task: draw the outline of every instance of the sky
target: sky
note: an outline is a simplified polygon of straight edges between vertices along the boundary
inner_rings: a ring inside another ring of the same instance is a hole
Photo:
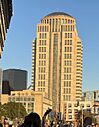
[[[13,16],[11,20],[10,26],[7,34],[3,52],[2,57],[0,61],[0,66],[3,70],[13,68],[27,70],[28,72],[28,86],[31,85],[31,79],[32,49],[32,41],[36,36],[36,26],[44,16],[50,13],[58,11],[67,13],[74,17],[76,19],[77,27],[78,32],[83,44],[83,91],[95,90],[99,90],[99,0],[13,0]]]

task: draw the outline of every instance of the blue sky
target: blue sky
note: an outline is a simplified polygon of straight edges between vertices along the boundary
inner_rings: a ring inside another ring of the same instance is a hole
[[[28,71],[28,85],[32,84],[31,83],[31,64],[32,40],[35,38],[36,34],[36,24],[38,24],[43,17],[48,14],[55,11],[60,11],[65,12],[73,16],[76,20],[77,24],[77,28],[79,35],[82,40],[84,49],[83,56],[83,91],[92,90],[98,90],[99,88],[99,54],[99,4],[99,0],[13,0],[13,16],[11,22],[10,27],[8,31],[6,39],[3,53],[2,58],[0,61],[0,66],[2,69],[15,68],[23,69]]]

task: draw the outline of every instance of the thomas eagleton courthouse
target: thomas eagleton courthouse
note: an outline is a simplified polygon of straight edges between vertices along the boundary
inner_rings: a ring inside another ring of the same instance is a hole
[[[33,41],[32,50],[32,84],[34,88],[35,91],[37,91],[45,93],[46,97],[50,98],[52,101],[53,110],[55,110],[58,112],[62,112],[62,114],[65,114],[66,108],[66,103],[70,101],[74,101],[81,100],[82,92],[82,58],[83,48],[82,43],[78,35],[77,29],[76,26],[76,19],[71,16],[65,13],[61,12],[54,12],[44,17],[41,21],[42,22],[37,25],[37,36],[35,41]]]

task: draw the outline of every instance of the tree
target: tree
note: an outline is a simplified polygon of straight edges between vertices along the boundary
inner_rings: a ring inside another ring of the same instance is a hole
[[[92,119],[92,123],[96,124],[96,119],[94,115],[94,114],[91,113],[91,111],[85,111],[84,114],[84,119],[88,117],[90,117]]]
[[[92,123],[96,124],[96,120],[95,116],[91,113],[91,110],[86,109],[88,110],[83,110],[83,119],[85,122],[88,117],[88,122],[90,118],[92,121]],[[81,122],[82,118],[82,111],[80,109],[80,112],[79,110],[76,118]]]
[[[11,119],[12,120],[16,118],[20,119],[18,118],[24,118],[26,115],[27,114],[26,111],[25,107],[20,103],[10,102],[7,103],[1,106],[1,115],[4,116],[5,116]]]

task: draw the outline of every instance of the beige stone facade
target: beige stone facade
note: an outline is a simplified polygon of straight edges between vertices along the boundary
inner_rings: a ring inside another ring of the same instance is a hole
[[[10,21],[12,14],[12,1],[10,0],[4,1],[6,0],[1,1],[3,0],[0,0],[0,58],[3,50],[4,44],[4,42],[6,38],[6,34],[7,30],[9,27]]]
[[[78,111],[82,110],[91,109],[93,113],[93,107],[94,109],[93,105],[94,107],[94,101],[81,101],[79,102],[79,106],[77,105],[77,101],[71,101],[73,102],[69,101],[65,103],[64,106],[63,110],[64,114],[63,112],[63,117],[65,121],[75,121],[76,120],[75,116],[78,112]]]
[[[9,101],[9,95],[7,94],[0,94],[0,103],[3,104],[10,102]]]
[[[35,52],[36,56],[35,58],[36,62],[35,69],[36,67],[35,76],[35,91],[44,92],[48,98],[52,99],[52,101],[53,109],[59,112],[63,113],[63,109],[65,104],[65,102],[72,101],[81,100],[82,92],[82,58],[83,48],[82,43],[78,35],[78,33],[76,27],[76,20],[71,16],[65,13],[61,12],[56,12],[48,15],[44,17],[41,21],[41,23],[37,25],[37,31],[36,44],[36,48]],[[33,69],[31,73],[34,73]],[[34,52],[34,50],[31,51]]]
[[[52,101],[50,99],[46,98],[42,92],[35,92],[32,90],[25,90],[21,91],[13,91],[12,90],[11,95],[7,95],[3,94],[0,95],[1,104],[7,103],[10,102],[18,102],[23,104],[26,109],[27,113],[34,112],[36,112],[42,117],[46,110],[48,110],[48,108],[51,108],[52,110]]]

